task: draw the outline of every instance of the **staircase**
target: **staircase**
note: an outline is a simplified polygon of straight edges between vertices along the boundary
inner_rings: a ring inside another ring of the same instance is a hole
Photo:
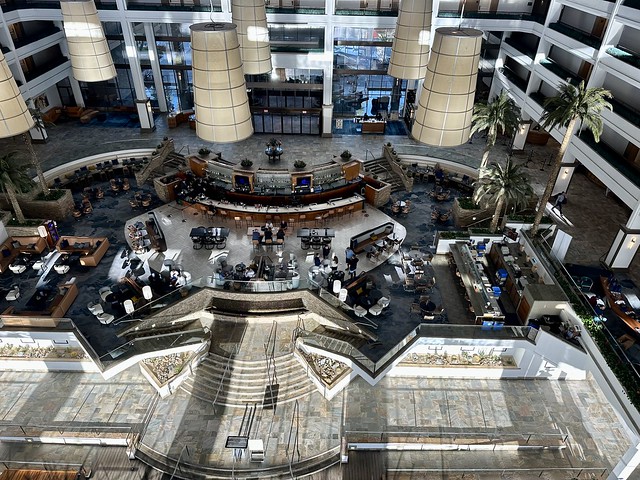
[[[364,169],[372,174],[377,175],[379,179],[392,185],[392,192],[400,191],[405,189],[401,179],[392,169],[385,157],[366,160],[363,164]]]
[[[208,357],[199,365],[195,373],[182,383],[181,388],[197,398],[219,405],[244,408],[246,404],[256,403],[260,405],[268,402],[267,387],[269,383],[268,365],[264,358],[257,360],[243,360],[227,357],[211,352]],[[277,404],[290,402],[308,395],[317,389],[308,377],[305,370],[291,353],[281,356],[275,357],[275,368],[277,388]]]
[[[364,337],[348,331],[344,330],[333,329],[322,326],[319,326],[312,332],[333,339],[339,340],[350,344],[358,349],[367,344],[370,340]]]
[[[172,172],[177,171],[186,167],[186,160],[184,156],[176,152],[170,152],[167,156],[164,162],[160,168],[157,168],[150,173],[148,178],[147,183],[153,184],[154,179],[168,174]]]

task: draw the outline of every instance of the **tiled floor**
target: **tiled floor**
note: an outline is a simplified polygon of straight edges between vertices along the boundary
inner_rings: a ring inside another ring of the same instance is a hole
[[[609,466],[617,460],[630,442],[598,388],[592,382],[436,380],[409,378],[390,378],[373,388],[358,380],[330,403],[317,394],[310,395],[300,404],[301,452],[303,458],[338,444],[341,420],[350,428],[386,429],[415,427],[493,431],[502,427],[513,431],[560,432],[570,435],[570,447],[555,460],[560,464]],[[21,423],[55,418],[60,421],[138,422],[151,395],[150,388],[135,370],[100,385],[99,376],[82,374],[4,374],[0,377],[15,393],[4,398],[15,403],[2,409],[10,417],[3,420]],[[223,439],[238,428],[243,411],[232,409],[215,413],[210,405],[181,393],[160,402],[144,439],[176,458],[185,443],[193,446],[196,460],[230,466],[231,456],[222,446]],[[574,237],[566,260],[587,265],[597,265],[620,224],[625,222],[629,212],[581,174],[576,174],[568,191],[569,201],[563,211],[572,224],[561,227]],[[168,130],[162,118],[155,133],[141,135],[137,130],[63,125],[50,131],[50,143],[35,147],[46,169],[89,155],[127,148],[153,147],[163,135],[171,135],[182,152],[196,151],[203,144],[187,127]],[[309,164],[323,163],[346,148],[362,159],[378,156],[383,142],[390,141],[413,149],[416,143],[409,139],[374,135],[326,138],[315,137],[284,137],[283,166],[301,158]],[[266,440],[270,463],[285,461],[293,407],[289,405],[272,412],[262,412],[255,433]],[[431,459],[433,465],[497,465],[507,467],[525,462],[534,467],[549,465],[548,457],[523,454],[503,458],[498,455],[473,456],[474,462],[469,463],[468,456],[427,455],[417,456],[408,453],[402,462],[416,465]],[[235,144],[207,146],[233,161],[251,157],[258,166],[268,163],[262,152],[268,135],[255,135],[248,140]],[[541,193],[549,167],[544,166],[555,147],[549,146],[533,150],[532,162],[527,162],[527,156],[514,156],[515,162],[526,163],[535,191]],[[107,230],[114,239],[115,248],[104,260],[111,265],[117,265],[117,254],[124,244],[120,222],[117,232],[111,217],[105,215],[103,224],[97,220],[84,230],[91,235]],[[478,161],[484,144],[478,140],[455,149],[431,149],[429,153],[444,158],[463,157],[469,162]],[[190,257],[191,245],[180,235],[173,248],[184,253],[182,263],[193,261],[187,268],[209,275],[207,251],[194,252],[202,257]],[[335,224],[349,237],[349,228],[361,230],[364,222],[383,221],[383,217],[368,208],[369,217],[362,215],[352,222]],[[242,246],[231,254],[230,261],[246,261],[252,254],[247,236],[238,231],[234,240]],[[402,221],[410,236],[429,244],[420,227],[429,221],[415,216]],[[83,272],[89,291],[94,294],[106,276],[117,273],[107,268],[97,280],[95,272]],[[182,211],[174,207],[162,207],[165,220],[182,222]],[[377,330],[381,336],[405,335],[390,321]],[[23,149],[21,142],[1,140],[0,147],[6,151]],[[48,458],[72,458],[71,448],[51,451]],[[506,147],[499,144],[492,153],[493,159],[503,161]],[[185,212],[186,223],[197,225],[203,222]],[[104,327],[91,325],[93,336],[102,336]],[[340,254],[346,245],[340,239],[333,248]],[[640,280],[640,269],[635,268],[629,273],[636,281]],[[80,304],[69,313],[79,316],[85,305]],[[87,453],[82,449],[75,449],[72,454],[80,458]],[[102,406],[121,394],[120,403]],[[13,447],[3,446],[9,456]]]

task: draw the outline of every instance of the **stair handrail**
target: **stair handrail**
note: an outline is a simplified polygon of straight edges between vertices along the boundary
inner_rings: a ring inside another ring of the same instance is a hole
[[[240,346],[236,345],[235,348],[235,352],[231,354],[227,357],[227,361],[224,368],[221,380],[220,381],[215,395],[212,401],[212,405],[215,411],[216,406],[216,402],[218,398],[221,389],[226,378],[226,376],[230,369],[230,362],[238,352]]]

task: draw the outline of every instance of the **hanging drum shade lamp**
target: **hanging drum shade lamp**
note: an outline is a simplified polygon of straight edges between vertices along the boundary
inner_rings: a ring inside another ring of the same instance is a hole
[[[468,141],[470,133],[482,36],[481,30],[466,28],[444,27],[436,30],[425,77],[419,100],[411,136],[420,142],[436,146],[458,146]]]
[[[3,54],[0,51],[0,138],[12,137],[24,133],[34,126],[34,119],[29,111]]]
[[[422,79],[425,75],[428,60],[432,10],[432,0],[403,0],[400,6],[388,70],[388,74],[394,77],[404,79]]]
[[[269,40],[269,34],[264,0],[232,0],[231,4],[232,16],[232,21],[237,27],[237,33],[240,46],[240,50],[243,66],[244,74],[258,74],[269,73],[272,69]]]
[[[194,98],[197,136],[203,140],[219,143],[236,142],[250,137],[253,133],[253,129],[240,52],[240,48],[235,24],[227,23],[198,23],[190,26],[191,39]]]
[[[97,82],[111,79],[116,76],[116,71],[102,26],[97,14],[97,10],[93,0],[61,0],[61,10],[63,17],[64,30],[67,41],[74,78],[79,81],[90,82]]]

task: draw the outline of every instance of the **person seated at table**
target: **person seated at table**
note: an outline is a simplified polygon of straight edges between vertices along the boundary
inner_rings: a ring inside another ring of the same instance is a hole
[[[252,241],[258,241],[260,244],[262,241],[262,236],[259,230],[258,229],[254,229],[252,235]]]
[[[254,278],[256,274],[256,271],[250,266],[244,273],[245,279],[249,280],[250,279]]]
[[[322,259],[321,261],[320,255],[319,253],[315,253],[314,258],[314,264],[317,268],[318,267],[322,264]]]
[[[338,269],[339,264],[339,260],[336,254],[334,253],[331,260],[331,264],[330,265],[332,270],[335,271]]]
[[[375,120],[381,121],[383,119],[382,116],[381,112],[378,111],[375,118],[377,119]]]
[[[273,224],[271,220],[267,220],[265,224],[265,230],[272,230],[273,228]]]
[[[285,238],[285,232],[283,228],[282,227],[277,231],[276,236],[276,238],[279,240],[284,240]]]
[[[270,240],[272,240],[273,236],[272,230],[268,228],[266,228],[264,234],[264,239],[265,241]]]
[[[282,220],[280,224],[280,229],[284,231],[286,231],[288,227],[288,225],[287,221],[283,220]]]

